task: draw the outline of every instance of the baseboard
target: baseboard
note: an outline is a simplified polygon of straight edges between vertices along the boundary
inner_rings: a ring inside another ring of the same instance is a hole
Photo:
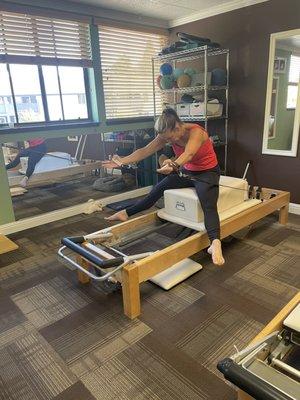
[[[50,212],[13,222],[1,225],[0,228],[0,234],[5,235],[11,234],[46,224],[70,217],[83,213],[94,204],[100,204],[104,206],[110,203],[116,202],[145,195],[149,192],[152,186],[148,186],[143,188],[142,188],[106,197],[92,202],[87,202],[83,203],[73,206]]]
[[[296,214],[296,215],[300,215],[300,204],[294,203],[289,203],[289,213]]]

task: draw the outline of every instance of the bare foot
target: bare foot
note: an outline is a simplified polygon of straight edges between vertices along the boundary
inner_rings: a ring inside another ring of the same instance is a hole
[[[126,212],[126,210],[122,210],[108,217],[103,218],[108,221],[119,221],[124,222],[128,220],[128,216]]]
[[[26,176],[25,175],[21,181],[20,181],[19,185],[24,188],[27,186],[28,180],[29,178]]]
[[[212,243],[208,250],[208,253],[211,254],[213,263],[220,266],[224,264],[225,262],[222,252],[221,241],[218,239],[214,239],[212,242]]]

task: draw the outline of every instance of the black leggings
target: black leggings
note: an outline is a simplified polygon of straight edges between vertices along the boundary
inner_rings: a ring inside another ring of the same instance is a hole
[[[151,207],[162,197],[165,190],[171,189],[195,187],[204,215],[204,222],[210,241],[216,239],[220,239],[220,223],[217,208],[217,204],[219,193],[219,188],[220,170],[218,166],[212,169],[195,173],[188,171],[184,171],[194,178],[198,178],[200,180],[192,180],[188,178],[182,177],[174,173],[169,175],[157,184],[145,198],[139,201],[134,205],[126,208],[127,215],[131,216],[135,214]]]
[[[45,154],[47,151],[46,145],[47,144],[43,143],[36,146],[23,149],[18,153],[15,159],[8,164],[6,165],[6,169],[10,169],[16,167],[20,162],[20,158],[23,157],[28,157],[28,166],[26,172],[26,176],[29,178],[33,173],[36,165],[41,159]]]

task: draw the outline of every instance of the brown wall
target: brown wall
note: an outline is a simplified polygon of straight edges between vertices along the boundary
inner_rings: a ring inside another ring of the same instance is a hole
[[[245,167],[247,160],[252,160],[254,167],[248,176],[250,183],[291,191],[291,202],[300,203],[300,152],[298,147],[298,157],[290,157],[266,155],[262,155],[262,144],[267,77],[270,34],[277,32],[300,28],[300,0],[270,0],[263,3],[215,16],[177,27],[172,29],[172,38],[176,41],[175,32],[182,32],[190,33],[209,38],[230,49],[230,91],[229,160],[229,174],[241,176]]]

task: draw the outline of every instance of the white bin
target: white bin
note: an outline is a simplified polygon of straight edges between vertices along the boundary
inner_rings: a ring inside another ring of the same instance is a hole
[[[179,117],[189,117],[190,115],[190,104],[188,103],[184,103],[180,104],[177,104],[177,113]]]
[[[219,103],[207,103],[207,115],[210,116],[218,117],[222,115],[223,109],[223,104]],[[190,111],[190,116],[193,117],[203,116],[205,112],[205,106],[204,102],[200,102],[196,103],[191,103],[189,113]]]

